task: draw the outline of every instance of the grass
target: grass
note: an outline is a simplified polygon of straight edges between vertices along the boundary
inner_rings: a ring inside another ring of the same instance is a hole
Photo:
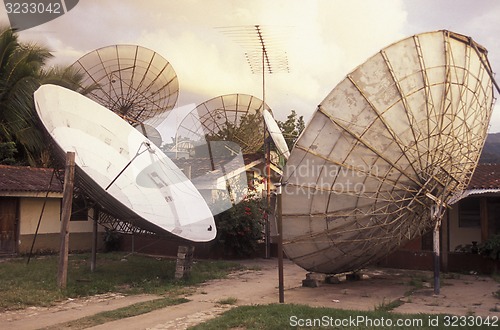
[[[418,290],[423,288],[424,287],[424,283],[430,283],[430,278],[424,275],[414,275],[416,276],[412,276],[409,283],[408,284],[413,287],[414,290]]]
[[[311,307],[303,305],[283,304],[272,304],[269,305],[243,306],[234,308],[226,312],[219,317],[193,327],[189,330],[211,330],[242,329],[277,330],[293,328],[304,329],[416,329],[437,329],[444,328],[446,315],[410,314],[398,314],[381,311],[354,311]],[[401,326],[397,326],[398,319],[405,323]],[[472,327],[460,327],[460,329],[475,329]],[[344,325],[338,323],[344,321]]]
[[[387,303],[384,298],[382,303],[376,306],[375,307],[375,311],[381,311],[388,312],[404,304],[404,302],[399,299],[394,300]]]
[[[223,278],[229,271],[242,268],[239,264],[222,261],[205,261],[195,262],[192,268],[191,277],[185,280],[175,280],[175,260],[137,255],[126,256],[122,253],[98,254],[96,271],[90,273],[89,254],[83,254],[71,255],[69,259],[67,289],[61,290],[57,287],[56,280],[58,256],[43,256],[31,259],[30,264],[26,264],[26,258],[18,258],[7,261],[0,262],[0,311],[24,308],[31,306],[49,306],[55,302],[70,298],[82,297],[110,292],[126,294],[135,294],[146,293],[163,295],[169,293],[173,295],[178,294],[187,287],[210,279]]]
[[[110,311],[103,312],[90,316],[67,322],[58,324],[52,327],[47,327],[43,330],[54,330],[67,328],[76,329],[84,329],[120,319],[131,317],[143,314],[159,309],[174,305],[180,304],[190,301],[184,298],[175,298],[167,297],[139,303]]]
[[[237,303],[238,299],[233,297],[227,297],[229,298],[222,299],[216,302],[219,304],[222,305],[235,305]]]

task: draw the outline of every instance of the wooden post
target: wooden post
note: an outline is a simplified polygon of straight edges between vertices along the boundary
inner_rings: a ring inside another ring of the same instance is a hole
[[[72,203],[74,183],[75,159],[75,152],[67,152],[66,157],[65,173],[63,190],[63,194],[61,218],[60,243],[60,251],[59,264],[57,276],[57,283],[60,289],[66,288],[67,282],[68,255],[69,249],[69,225],[72,209]]]
[[[177,260],[176,264],[175,279],[184,279],[190,277],[191,269],[193,261],[194,246],[179,246],[178,249]]]
[[[96,268],[97,249],[98,235],[98,226],[99,210],[98,206],[94,206],[93,222],[93,233],[92,240],[91,261],[91,272],[94,272]]]
[[[280,184],[277,187],[277,220],[278,242],[277,241],[278,248],[278,269],[279,291],[279,303],[284,303],[284,281],[283,258],[283,250],[282,219],[282,188]]]

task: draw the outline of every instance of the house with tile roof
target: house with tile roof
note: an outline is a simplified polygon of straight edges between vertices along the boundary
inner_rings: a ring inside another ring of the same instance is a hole
[[[33,252],[41,252],[58,251],[60,243],[60,220],[63,191],[63,186],[56,172],[52,169],[0,165],[0,254],[7,254],[28,253],[33,245]],[[93,222],[89,216],[89,211],[75,198],[73,206],[73,212],[70,224],[70,250],[90,250],[92,241]]]
[[[34,252],[58,251],[60,242],[60,220],[63,191],[61,180],[62,174],[58,175],[51,169],[0,165],[0,254],[28,253],[34,241]],[[214,160],[206,159],[173,159],[176,163],[193,182],[203,196],[208,200],[217,198],[219,192],[225,189],[229,182],[234,182],[237,188],[242,181],[246,188],[247,182],[253,183],[258,194],[265,194],[263,181],[266,166],[264,156],[256,154],[227,159],[218,157]],[[93,225],[92,217],[94,213],[74,196],[72,215],[70,223],[70,250],[91,250]],[[133,236],[127,235],[124,239],[124,247],[127,248],[127,241],[133,239],[136,248],[141,248],[140,235]],[[271,171],[274,180],[278,180],[281,170],[271,163]],[[104,226],[99,226],[100,235],[104,234],[105,230]],[[177,241],[168,236],[167,240],[175,245]],[[98,238],[98,243],[102,244],[103,240]],[[275,231],[273,226],[271,233]]]
[[[479,246],[493,236],[500,234],[500,164],[479,164],[476,169],[466,190],[454,198],[442,222],[440,238],[440,245],[441,267],[443,271],[479,271],[487,273],[495,269],[494,261],[477,254]],[[410,269],[433,269],[433,238],[432,229],[429,232],[411,241],[392,254],[386,257],[380,264],[387,266]]]

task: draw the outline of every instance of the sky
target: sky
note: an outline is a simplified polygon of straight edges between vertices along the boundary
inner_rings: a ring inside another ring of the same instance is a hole
[[[47,23],[18,32],[22,41],[35,42],[48,47],[55,57],[49,64],[70,65],[86,53],[98,48],[115,44],[134,44],[152,49],[168,60],[176,71],[180,86],[178,106],[188,108],[220,95],[236,93],[246,93],[262,98],[262,76],[252,72],[245,58],[246,47],[223,31],[229,27],[244,27],[260,25],[271,37],[273,51],[279,53],[286,52],[290,71],[279,71],[265,76],[266,103],[270,106],[278,120],[284,120],[293,108],[307,121],[324,98],[346,75],[385,46],[417,33],[446,29],[469,36],[488,49],[490,62],[495,72],[500,72],[500,23],[500,0],[312,0],[308,1],[290,0],[267,1],[263,0],[81,0],[71,11]],[[489,132],[500,132],[500,104],[495,107]],[[9,24],[6,12],[0,10],[0,21]]]

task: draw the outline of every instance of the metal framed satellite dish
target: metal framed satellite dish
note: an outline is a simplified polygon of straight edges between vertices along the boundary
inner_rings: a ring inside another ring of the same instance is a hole
[[[152,126],[155,120],[161,122],[176,104],[179,92],[179,85],[177,76],[171,64],[159,54],[149,49],[135,45],[113,45],[94,50],[81,57],[71,66],[84,76],[82,85],[86,88],[92,86],[91,91],[87,96],[93,100],[121,116],[132,124],[148,121]]]
[[[117,115],[92,100],[72,91],[53,85],[43,85],[34,94],[37,113],[46,129],[57,145],[61,155],[68,151],[76,152],[77,176],[83,188],[107,213],[151,232],[164,233],[168,232],[192,241],[209,241],[215,238],[216,230],[213,217],[202,196],[177,166],[157,147],[138,131]]]
[[[203,160],[210,165],[208,170],[202,174],[195,175],[191,178],[196,187],[201,188],[211,186],[216,190],[219,197],[214,199],[210,197],[206,200],[213,213],[217,214],[232,207],[243,199],[248,194],[248,184],[245,169],[244,154],[256,153],[262,147],[264,140],[264,129],[262,113],[263,102],[259,98],[246,94],[229,94],[213,98],[199,105],[194,109],[182,120],[176,133],[176,146],[189,144],[191,148],[191,157]]]
[[[487,50],[466,36],[447,31],[436,31],[413,36],[388,46],[346,76],[321,103],[293,149],[283,175],[283,229],[284,249],[288,257],[305,269],[316,272],[337,273],[356,270],[392,252],[401,244],[439,225],[444,209],[452,196],[466,187],[478,161],[485,139],[494,101],[491,71],[487,58]]]
[[[246,94],[229,94],[213,98],[199,105],[182,120],[177,131],[176,141],[189,140],[198,143],[204,144],[208,141],[231,141],[239,145],[243,154],[247,154],[254,153],[262,147],[264,139],[264,127],[262,114],[263,106],[263,101],[254,96]]]
[[[263,117],[268,131],[280,154],[287,159],[289,158],[290,154],[286,141],[277,123],[271,113],[265,108],[263,112]]]

